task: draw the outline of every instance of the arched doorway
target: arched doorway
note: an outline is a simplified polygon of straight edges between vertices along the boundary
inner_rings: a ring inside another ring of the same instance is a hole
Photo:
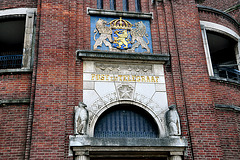
[[[159,131],[157,125],[152,117],[146,111],[141,108],[134,105],[128,104],[122,104],[112,107],[103,113],[99,118],[95,126],[94,133],[94,137],[103,138],[116,138],[120,137],[133,138],[158,138],[159,136]]]

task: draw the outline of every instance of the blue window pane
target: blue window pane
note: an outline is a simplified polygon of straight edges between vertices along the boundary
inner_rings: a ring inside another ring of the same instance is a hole
[[[128,4],[128,0],[124,0],[122,1],[123,3],[123,11],[128,11],[129,9]]]
[[[103,0],[97,0],[97,9],[103,9]]]
[[[141,12],[141,4],[140,0],[135,0],[135,8],[136,12]]]
[[[112,10],[116,10],[116,7],[115,0],[110,0],[110,9]]]

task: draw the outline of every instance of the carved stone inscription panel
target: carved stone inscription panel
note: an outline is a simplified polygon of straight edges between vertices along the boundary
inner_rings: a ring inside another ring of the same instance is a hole
[[[153,117],[159,125],[164,126],[165,121],[164,119],[164,115],[168,108],[166,89],[165,82],[163,66],[162,64],[131,63],[127,63],[115,62],[110,63],[95,61],[84,61],[83,76],[83,101],[87,106],[89,113],[89,134],[91,135],[96,119],[108,108],[121,103],[138,105],[148,111]]]

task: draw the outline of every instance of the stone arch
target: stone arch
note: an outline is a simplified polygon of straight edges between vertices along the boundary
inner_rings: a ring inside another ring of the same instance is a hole
[[[129,100],[124,100],[120,101],[116,101],[108,104],[104,107],[99,110],[92,118],[89,125],[89,134],[92,138],[94,135],[94,130],[96,126],[96,124],[99,119],[99,117],[109,109],[115,106],[123,104],[128,105],[133,105],[142,109],[151,116],[154,121],[158,127],[159,135],[158,137],[162,137],[166,136],[165,122],[164,119],[162,119],[150,108],[145,105],[138,102],[133,101]]]

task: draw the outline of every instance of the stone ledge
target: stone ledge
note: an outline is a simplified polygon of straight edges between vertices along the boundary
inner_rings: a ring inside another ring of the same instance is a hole
[[[225,78],[220,77],[210,76],[210,80],[213,81],[224,83],[235,85],[240,86],[240,83],[237,81]]]
[[[0,74],[13,73],[30,73],[34,71],[31,69],[24,69],[18,68],[20,69],[0,69]]]
[[[176,136],[175,137],[157,138],[152,138],[148,139],[144,138],[99,138],[84,136],[71,136],[69,137],[70,141],[70,147],[82,147],[86,146],[97,147],[186,147],[187,145],[187,141],[184,137],[180,137]]]
[[[135,60],[135,61],[139,62],[140,61],[146,61],[164,64],[170,60],[170,56],[169,55],[157,54],[148,54],[130,53],[115,52],[103,51],[92,51],[82,50],[78,50],[76,51],[77,55],[77,58],[83,60],[89,60],[93,59],[94,60],[99,59],[102,61],[106,60],[109,61],[109,59],[115,60],[113,59],[120,60],[130,60],[131,62]]]
[[[93,9],[88,7],[87,10],[87,14],[92,15],[109,16],[124,17],[129,18],[127,17],[132,18],[150,19],[153,19],[153,13],[149,13],[135,12],[126,12],[122,11],[110,10],[97,9]]]
[[[30,99],[9,99],[7,100],[0,100],[0,105],[9,104],[26,104],[30,103]]]
[[[235,106],[231,105],[217,104],[215,104],[215,108],[218,109],[229,110],[231,110],[235,111],[240,112],[240,107]]]

